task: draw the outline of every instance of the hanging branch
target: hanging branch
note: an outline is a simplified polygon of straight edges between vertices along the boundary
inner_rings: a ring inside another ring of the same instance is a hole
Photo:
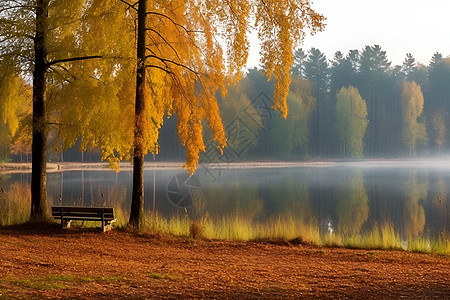
[[[180,62],[181,62],[181,60],[179,56],[177,51],[175,49],[160,33],[153,29],[149,28],[145,29],[152,32],[153,32],[159,36],[164,42],[166,44],[171,48]]]

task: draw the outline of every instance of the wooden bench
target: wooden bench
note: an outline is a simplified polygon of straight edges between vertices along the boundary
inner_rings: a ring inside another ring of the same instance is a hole
[[[72,220],[93,221],[101,221],[102,227],[102,231],[105,232],[111,230],[111,224],[117,220],[114,216],[114,208],[110,207],[93,207],[71,206],[52,206],[52,214],[53,218],[61,221],[61,228],[70,228],[70,223]]]

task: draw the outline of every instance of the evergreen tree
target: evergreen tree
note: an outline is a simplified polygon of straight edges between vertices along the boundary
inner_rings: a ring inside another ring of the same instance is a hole
[[[316,97],[316,106],[312,113],[311,120],[311,154],[314,156],[325,156],[329,155],[331,148],[330,132],[332,127],[331,120],[331,112],[328,94],[329,80],[329,72],[327,59],[321,51],[315,48],[311,48],[308,52],[308,56],[305,62],[305,66],[304,70],[305,76],[311,83],[312,87],[312,94],[315,99]]]
[[[304,71],[305,65],[305,61],[307,57],[307,56],[304,51],[300,48],[298,48],[294,53],[294,61],[292,69],[292,73],[294,76],[303,77],[305,76]]]
[[[387,136],[388,128],[394,128],[389,122],[395,119],[395,115],[391,115],[392,110],[389,109],[394,99],[392,82],[390,84],[388,71],[391,64],[388,60],[385,51],[382,51],[380,46],[377,45],[373,46],[366,46],[361,53],[360,57],[359,80],[357,84],[362,97],[367,101],[368,119],[371,120],[368,127],[367,149],[369,155],[384,155],[390,152],[390,141],[394,138]]]

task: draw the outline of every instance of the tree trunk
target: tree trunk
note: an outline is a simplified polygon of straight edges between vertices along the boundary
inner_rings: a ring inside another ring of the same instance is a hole
[[[48,11],[48,0],[38,0],[36,8],[36,20],[35,53],[35,65],[33,73],[33,117],[32,124],[33,128],[32,143],[32,173],[31,196],[31,221],[43,221],[47,216],[47,203],[46,180],[46,141],[47,137],[45,99],[46,83],[46,58],[47,54],[46,43],[46,38]]]
[[[143,166],[144,162],[143,144],[143,128],[142,124],[144,116],[145,106],[145,63],[146,59],[145,55],[146,45],[146,12],[147,0],[139,0],[138,8],[137,59],[136,93],[135,106],[135,118],[134,141],[133,176],[133,182],[132,201],[130,214],[129,225],[135,228],[140,228],[143,224],[144,188]]]

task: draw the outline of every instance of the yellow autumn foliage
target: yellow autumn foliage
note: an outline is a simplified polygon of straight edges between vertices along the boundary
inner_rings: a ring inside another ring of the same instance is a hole
[[[256,28],[262,46],[260,55],[269,79],[274,76],[276,80],[274,106],[285,118],[287,114],[286,97],[289,91],[291,66],[293,62],[293,51],[301,43],[307,32],[314,33],[324,28],[324,17],[314,11],[309,1],[301,0],[288,1],[274,0],[235,0],[225,1],[147,0],[146,51],[146,84],[144,89],[145,101],[143,113],[135,116],[136,82],[137,60],[136,56],[137,36],[136,30],[137,4],[118,0],[98,0],[86,1],[78,0],[74,1],[52,1],[49,18],[50,22],[49,40],[59,41],[48,46],[50,61],[86,55],[102,55],[102,59],[56,63],[50,75],[47,91],[48,119],[52,127],[49,131],[63,151],[74,144],[81,137],[80,151],[100,147],[103,159],[108,160],[117,170],[121,159],[129,159],[137,144],[143,155],[150,153],[157,154],[159,150],[158,137],[165,117],[176,116],[179,140],[187,150],[186,169],[192,174],[196,169],[200,151],[205,151],[203,120],[209,126],[219,151],[226,146],[226,135],[215,96],[217,92],[226,95],[227,85],[240,79],[249,55],[249,34]]]

